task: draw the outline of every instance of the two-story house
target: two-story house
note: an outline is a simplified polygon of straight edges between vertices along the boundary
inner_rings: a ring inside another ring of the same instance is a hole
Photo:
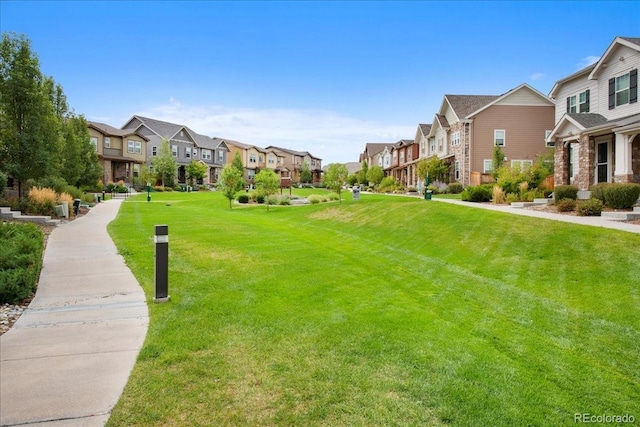
[[[103,169],[103,175],[102,179],[103,183],[123,181],[128,184],[133,184],[133,179],[139,175],[141,165],[146,163],[148,138],[134,131],[128,130],[122,130],[103,123],[91,121],[87,121],[87,124],[90,136],[90,141],[94,146],[98,155],[99,161]]]
[[[125,132],[134,132],[143,136],[148,139],[147,148],[147,163],[151,166],[154,158],[159,154],[163,140],[169,140],[172,156],[176,158],[178,166],[177,179],[179,183],[186,183],[186,166],[193,161],[198,161],[207,166],[208,170],[202,184],[208,184],[217,182],[220,173],[227,161],[229,149],[224,140],[210,137],[196,133],[186,126],[135,115],[121,127]]]
[[[244,177],[248,184],[252,184],[255,176],[261,169],[269,169],[273,170],[282,177],[290,177],[289,170],[284,165],[284,157],[280,156],[274,149],[267,149],[234,141],[226,140],[227,144],[231,151],[229,162],[231,162],[236,152],[239,152],[244,168]]]
[[[385,147],[389,145],[388,143],[366,143],[364,151],[359,155],[359,161],[361,165],[365,160],[368,167],[375,166],[382,166],[382,162],[380,158],[381,154]]]
[[[592,185],[601,182],[640,182],[640,104],[638,100],[638,69],[640,65],[640,38],[616,37],[598,62],[556,82],[549,96],[556,101],[555,126],[547,138],[547,144],[555,147],[554,166],[555,184],[572,184],[585,191]]]
[[[273,146],[269,146],[264,149],[270,151],[282,159],[283,164],[280,166],[290,172],[290,179],[295,182],[300,182],[300,174],[305,163],[308,165],[312,175],[312,183],[319,183],[322,179],[322,170],[321,159],[312,155],[307,152],[301,152],[289,149]],[[270,160],[268,156],[266,160]]]
[[[391,176],[397,181],[406,187],[412,187],[416,185],[416,179],[415,164],[419,157],[419,145],[414,142],[414,140],[403,139],[392,145],[392,157]]]
[[[429,142],[427,157],[435,155],[442,159],[446,159],[450,166],[450,181],[460,182],[464,185],[478,185],[493,169],[492,162],[494,147],[499,146],[511,166],[526,167],[532,165],[537,156],[544,153],[547,148],[545,138],[554,127],[554,105],[553,101],[527,84],[523,84],[501,95],[445,95],[439,111],[435,116],[428,136]]]

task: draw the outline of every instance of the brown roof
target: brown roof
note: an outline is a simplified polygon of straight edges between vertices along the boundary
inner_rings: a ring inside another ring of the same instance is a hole
[[[480,109],[500,97],[496,95],[445,95],[445,96],[458,118],[462,119],[466,117],[470,114]]]
[[[419,126],[421,130],[423,135],[427,135],[430,133],[431,127],[433,125],[429,124],[419,124]]]
[[[87,121],[87,125],[106,135],[123,137],[125,136],[134,134],[146,140],[149,139],[131,130],[125,130],[119,129],[103,123],[91,121]]]

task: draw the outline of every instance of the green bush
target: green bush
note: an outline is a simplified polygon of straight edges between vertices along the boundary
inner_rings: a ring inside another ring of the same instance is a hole
[[[328,197],[329,200],[334,201],[340,200],[340,195],[338,193],[332,192],[333,193],[329,193],[327,197]]]
[[[640,196],[640,185],[631,183],[616,183],[608,185],[604,189],[604,194],[605,204],[609,207],[615,209],[630,209],[637,203]]]
[[[83,195],[83,193],[81,190],[74,186],[68,185],[66,185],[62,191],[72,196],[72,198],[77,199],[82,199]],[[57,192],[60,193],[62,193],[61,192]]]
[[[4,191],[7,185],[8,179],[6,174],[1,171],[0,172],[0,198],[2,198]]]
[[[597,183],[599,184],[592,185],[589,189],[591,192],[591,197],[599,200],[604,203],[605,201],[605,189],[611,184],[607,183]]]
[[[270,205],[277,205],[279,200],[279,197],[276,195],[272,195],[267,198],[267,203]]]
[[[454,183],[450,183],[448,186],[448,192],[452,194],[461,194],[464,189],[463,185],[461,183],[455,182]]]
[[[245,204],[249,203],[249,195],[247,194],[241,194],[237,196],[238,203]]]
[[[561,212],[569,212],[573,211],[576,207],[576,200],[569,198],[564,198],[557,201],[556,202],[556,206],[558,211]]]
[[[519,187],[521,183],[527,181],[527,175],[525,172],[521,171],[519,167],[502,167],[498,169],[497,180],[497,184],[502,188],[505,193],[519,193]]]
[[[49,188],[53,189],[56,193],[60,193],[65,192],[68,185],[66,181],[62,178],[58,177],[45,177],[35,182],[33,186],[44,188]]]
[[[554,187],[554,193],[555,203],[557,204],[563,199],[569,199],[576,200],[577,196],[578,188],[572,185],[559,185]]]
[[[289,196],[284,196],[279,198],[278,203],[280,205],[291,205],[291,198],[290,200]]]
[[[29,223],[19,224],[7,223],[0,226],[0,239],[3,243],[0,247],[0,304],[9,303],[15,303],[25,299],[32,294],[36,287],[41,268],[43,247],[43,235],[39,228],[33,224]]]
[[[308,198],[309,202],[312,204],[319,204],[321,201],[321,196],[317,195],[310,195]]]
[[[382,192],[392,192],[398,188],[399,184],[393,177],[389,176],[388,176],[383,178],[379,185],[379,191]]]
[[[518,194],[514,193],[510,193],[506,195],[506,203],[509,204],[520,201],[519,200],[519,198]]]
[[[601,200],[592,197],[592,198],[577,203],[576,208],[577,215],[582,216],[600,216],[603,208],[603,203]]]
[[[164,192],[165,188],[162,186],[154,186],[153,189],[156,192]]]
[[[487,202],[491,201],[493,189],[493,184],[483,184],[485,185],[473,186],[467,187],[461,194],[461,198],[463,201],[478,202]]]
[[[258,204],[262,204],[265,203],[265,195],[263,194],[258,193],[255,197]]]

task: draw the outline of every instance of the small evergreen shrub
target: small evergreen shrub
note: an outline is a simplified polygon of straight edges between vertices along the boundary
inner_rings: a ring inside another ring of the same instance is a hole
[[[557,204],[563,199],[571,199],[575,201],[577,198],[578,187],[571,185],[559,185],[554,187],[554,191],[555,203]]]
[[[596,198],[592,197],[592,198],[577,203],[576,208],[577,215],[582,216],[600,216],[603,209],[603,202]]]
[[[631,183],[615,183],[607,186],[604,190],[604,194],[605,204],[612,209],[630,209],[637,203],[640,196],[640,185]]]
[[[242,204],[246,204],[249,203],[249,195],[247,194],[239,194],[237,198],[238,202]]]
[[[110,193],[113,192],[116,186],[116,184],[112,182],[108,182],[106,186],[105,187],[105,191]]]
[[[591,186],[589,189],[591,192],[591,197],[594,198],[598,199],[602,202],[604,203],[605,201],[605,192],[606,188],[611,184],[607,183],[599,183]]]
[[[461,194],[464,189],[463,185],[461,183],[455,182],[454,183],[450,183],[448,186],[448,192],[452,194]]]
[[[487,202],[491,201],[492,194],[493,190],[493,184],[483,184],[485,185],[473,186],[467,187],[461,194],[461,198],[463,201],[478,202]]]
[[[569,212],[573,211],[576,207],[576,200],[568,198],[564,198],[556,202],[556,206],[558,211],[561,212]]]
[[[256,194],[256,202],[260,204],[266,203],[265,202],[265,196],[262,194]]]

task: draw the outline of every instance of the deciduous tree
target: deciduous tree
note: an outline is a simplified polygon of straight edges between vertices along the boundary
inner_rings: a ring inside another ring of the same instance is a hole
[[[165,186],[165,182],[172,185],[177,172],[177,162],[172,154],[169,140],[163,139],[157,156],[152,159],[152,165],[155,171],[160,177],[163,187]]]
[[[382,180],[384,176],[384,170],[379,166],[375,165],[369,168],[368,169],[366,179],[368,182],[374,185],[379,185]]]
[[[229,206],[232,210],[232,203],[235,197],[236,193],[244,188],[245,184],[242,174],[242,172],[232,165],[226,165],[221,172],[219,183],[219,187],[222,191],[224,195],[229,201]]]
[[[277,192],[277,191],[280,186],[280,178],[273,170],[269,169],[263,169],[254,177],[254,181],[258,190],[264,194],[267,207],[267,210],[269,210],[269,197]]]
[[[327,187],[338,193],[339,197],[339,201],[341,204],[341,196],[342,188],[346,181],[348,177],[348,171],[345,165],[337,163],[331,163],[328,167],[324,175],[324,182]]]
[[[312,180],[312,175],[309,164],[305,161],[302,166],[300,177],[300,181],[303,183],[310,183]]]
[[[203,162],[193,160],[189,165],[187,165],[185,169],[188,181],[191,186],[194,186],[194,181],[203,179],[207,171],[207,167]]]

